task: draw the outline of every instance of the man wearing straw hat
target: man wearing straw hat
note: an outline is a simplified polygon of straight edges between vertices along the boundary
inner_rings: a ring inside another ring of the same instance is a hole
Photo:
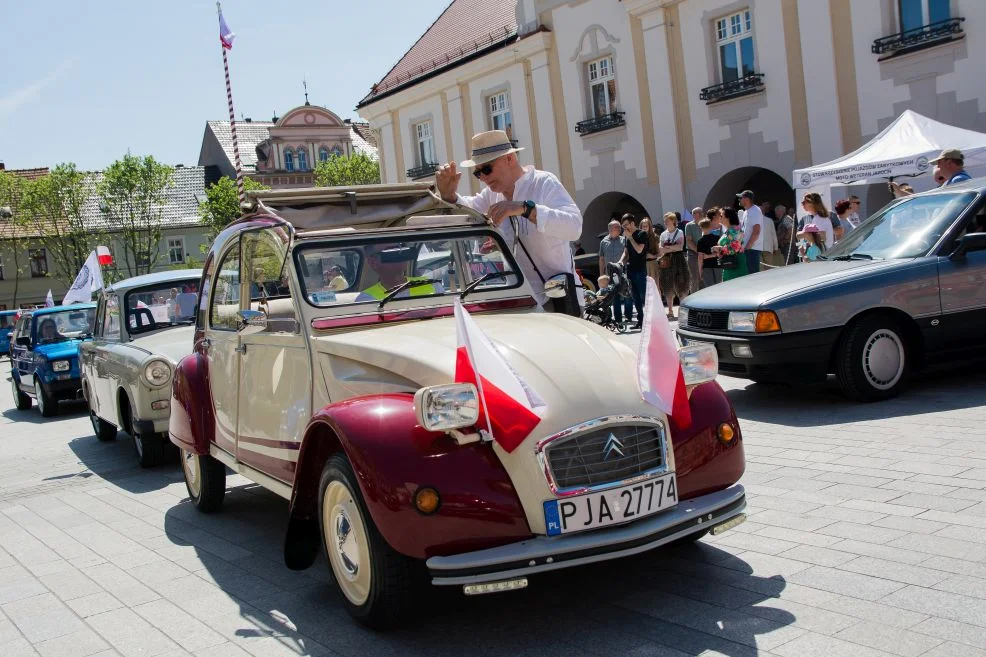
[[[495,130],[476,134],[471,141],[471,158],[459,164],[464,169],[473,169],[473,175],[486,185],[477,195],[461,196],[456,192],[461,176],[454,161],[441,166],[436,174],[437,187],[442,198],[448,202],[460,204],[486,215],[492,224],[498,228],[508,244],[512,246],[520,268],[532,286],[537,302],[548,311],[553,309],[544,293],[544,282],[559,273],[574,275],[574,265],[570,243],[581,236],[583,219],[579,208],[555,175],[519,163],[516,153],[524,149],[515,147],[504,131]],[[576,298],[580,306],[584,303],[581,290],[576,289]]]

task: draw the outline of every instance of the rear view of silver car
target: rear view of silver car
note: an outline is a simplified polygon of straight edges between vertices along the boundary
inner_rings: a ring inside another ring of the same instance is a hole
[[[981,179],[896,200],[868,219],[816,261],[773,270],[719,284],[689,296],[681,305],[678,335],[685,343],[702,342],[716,344],[721,374],[766,382],[819,382],[833,373],[845,395],[868,402],[898,395],[914,371],[928,365],[958,364],[986,356],[986,180]]]

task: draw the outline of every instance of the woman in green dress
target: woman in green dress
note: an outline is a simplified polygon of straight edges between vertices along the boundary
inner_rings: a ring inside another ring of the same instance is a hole
[[[721,209],[726,219],[724,223],[725,230],[718,243],[720,260],[734,260],[736,266],[728,267],[722,266],[722,278],[724,282],[747,274],[746,260],[743,245],[743,234],[740,228],[740,222],[737,212],[731,207]]]

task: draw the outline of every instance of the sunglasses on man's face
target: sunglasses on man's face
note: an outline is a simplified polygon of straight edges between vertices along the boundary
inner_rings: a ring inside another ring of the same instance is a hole
[[[493,167],[492,162],[481,167],[478,167],[473,171],[473,175],[478,179],[485,175],[486,177],[492,173]]]

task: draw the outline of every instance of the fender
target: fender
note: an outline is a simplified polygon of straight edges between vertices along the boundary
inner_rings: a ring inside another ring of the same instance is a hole
[[[689,399],[693,423],[685,431],[672,435],[679,499],[687,499],[722,489],[737,482],[745,471],[745,458],[739,424],[730,400],[716,381],[696,386]],[[730,423],[736,433],[730,444],[724,445],[718,438],[718,425],[724,422]]]
[[[533,537],[513,484],[490,445],[477,443],[461,446],[443,432],[429,432],[417,425],[411,394],[384,394],[354,398],[324,407],[314,415],[305,432],[289,510],[289,523],[285,546],[285,561],[291,569],[304,569],[313,563],[320,547],[318,487],[324,464],[333,453],[343,450],[352,465],[373,522],[385,540],[397,552],[416,559],[490,548]],[[423,515],[413,506],[413,495],[420,486],[434,487],[441,496],[440,508],[432,515]]]
[[[182,358],[175,371],[172,387],[169,435],[171,442],[180,448],[198,455],[209,455],[209,447],[214,439],[214,422],[212,401],[208,375],[208,360],[201,354],[196,352]]]

